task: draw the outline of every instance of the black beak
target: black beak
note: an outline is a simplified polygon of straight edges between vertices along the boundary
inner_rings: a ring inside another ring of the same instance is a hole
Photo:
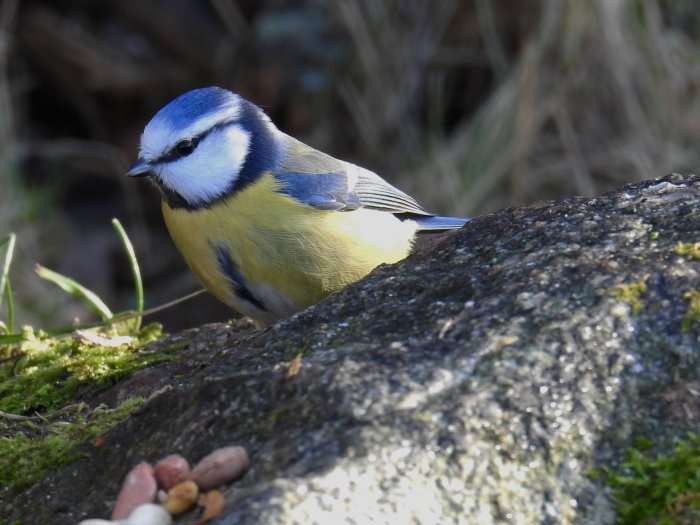
[[[133,177],[140,177],[149,176],[153,174],[152,170],[152,166],[147,162],[139,158],[129,169],[125,174],[126,176]]]

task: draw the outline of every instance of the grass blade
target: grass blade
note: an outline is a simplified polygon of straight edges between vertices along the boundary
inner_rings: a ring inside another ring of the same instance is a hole
[[[8,333],[12,333],[14,330],[14,306],[11,287],[9,279],[5,280],[5,286],[7,294],[8,314],[8,318],[7,327]]]
[[[93,292],[72,279],[51,270],[40,265],[36,265],[36,272],[41,278],[52,282],[68,293],[80,300],[89,309],[98,315],[104,320],[112,318],[113,314],[104,302]]]
[[[57,337],[66,336],[78,330],[98,328],[102,328],[119,323],[123,323],[130,320],[155,314],[191,299],[206,292],[204,288],[181,297],[154,307],[148,309],[138,313],[134,312],[121,312],[114,314],[111,318],[98,322],[80,324],[63,326],[49,329],[42,329],[43,332],[50,336]],[[25,339],[23,333],[9,333],[7,334],[0,334],[0,346],[19,343]]]
[[[133,246],[118,218],[113,218],[112,223],[121,241],[130,263],[133,277],[136,297],[136,312],[139,314],[143,312],[144,300],[143,284],[138,263]],[[141,317],[136,317],[134,329],[136,332],[140,329],[141,321]]]
[[[7,345],[16,344],[21,342],[25,339],[23,334],[0,334],[0,347]]]
[[[11,289],[9,285],[9,271],[14,251],[16,237],[15,233],[11,233],[0,241],[0,250],[5,249],[5,256],[2,268],[0,274],[0,312],[2,308],[5,291],[8,295],[8,331],[12,333],[13,329],[14,316],[13,305],[11,294]]]

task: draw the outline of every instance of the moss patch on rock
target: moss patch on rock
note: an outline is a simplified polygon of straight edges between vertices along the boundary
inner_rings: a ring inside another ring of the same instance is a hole
[[[646,285],[643,279],[642,281],[625,284],[621,284],[613,287],[610,294],[617,300],[622,301],[630,305],[632,313],[636,315],[641,312],[643,304],[640,296],[646,291]]]
[[[690,242],[679,242],[675,248],[675,252],[679,255],[693,259],[700,259],[700,242],[688,243]]]
[[[52,469],[56,469],[84,455],[77,450],[77,446],[91,439],[95,439],[129,416],[130,413],[144,402],[143,398],[130,398],[114,409],[101,405],[92,410],[85,404],[71,405],[49,416],[30,418],[7,425],[3,425],[0,445],[0,485],[9,491],[16,491],[31,485]]]
[[[77,446],[104,433],[124,419],[137,407],[143,403],[143,398],[135,397],[127,400],[112,409],[101,404],[95,407],[75,401],[91,391],[107,386],[149,364],[170,359],[168,350],[154,350],[144,345],[162,336],[162,326],[153,322],[123,344],[112,346],[85,343],[70,337],[52,337],[28,327],[24,327],[22,343],[5,348],[0,363],[0,485],[9,491],[15,491],[31,485],[51,470],[62,466],[81,456]],[[118,334],[118,327],[100,331],[96,337],[106,340]]]
[[[688,332],[694,324],[700,323],[700,290],[692,289],[684,294],[684,299],[688,300],[688,305],[685,316],[682,318],[681,327],[682,332]]]
[[[147,365],[169,358],[163,352],[147,350],[144,345],[162,336],[162,326],[154,323],[143,328],[130,343],[112,347],[80,343],[72,338],[51,337],[40,331],[36,332],[30,327],[24,328],[24,340],[16,347],[7,349],[4,360],[0,366],[0,411],[16,414],[23,414],[31,411],[52,410],[69,401],[80,387],[88,385],[98,385],[115,381]]]
[[[682,525],[700,522],[700,435],[689,433],[686,438],[678,442],[671,455],[652,455],[649,451],[652,442],[643,439],[637,440],[637,446],[629,450],[626,460],[617,470],[607,472],[608,482],[613,488],[620,525],[636,525],[644,523],[653,523],[657,525]]]

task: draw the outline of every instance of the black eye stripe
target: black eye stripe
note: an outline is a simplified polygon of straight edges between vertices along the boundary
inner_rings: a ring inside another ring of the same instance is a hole
[[[207,130],[193,137],[185,139],[182,139],[175,144],[171,149],[156,159],[153,163],[171,162],[184,157],[192,153],[199,143],[211,133],[222,129],[237,121],[234,119],[229,119],[216,124]],[[193,143],[193,149],[186,153],[182,153],[178,151],[178,147],[185,142],[189,142]]]
[[[201,136],[198,136],[187,139],[183,139],[179,141],[164,155],[159,160],[159,162],[170,162],[187,156],[191,154],[201,140]]]

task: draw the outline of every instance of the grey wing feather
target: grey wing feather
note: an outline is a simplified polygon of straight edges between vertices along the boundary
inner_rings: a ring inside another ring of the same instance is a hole
[[[359,167],[353,166],[359,173],[357,181],[355,185],[354,190],[363,206],[376,209],[388,211],[394,213],[412,213],[422,215],[432,215],[425,210],[411,197],[388,183],[374,173]]]
[[[318,174],[340,172],[344,169],[343,162],[329,155],[315,149],[285,134],[284,141],[286,153],[281,162],[280,172],[293,172],[309,174]]]
[[[282,184],[282,191],[300,201],[317,208],[331,210],[348,211],[363,207],[394,213],[404,213],[428,216],[432,215],[426,211],[411,197],[391,185],[373,172],[349,163],[337,159],[310,147],[290,137],[286,137],[287,154],[283,160],[276,177]]]

